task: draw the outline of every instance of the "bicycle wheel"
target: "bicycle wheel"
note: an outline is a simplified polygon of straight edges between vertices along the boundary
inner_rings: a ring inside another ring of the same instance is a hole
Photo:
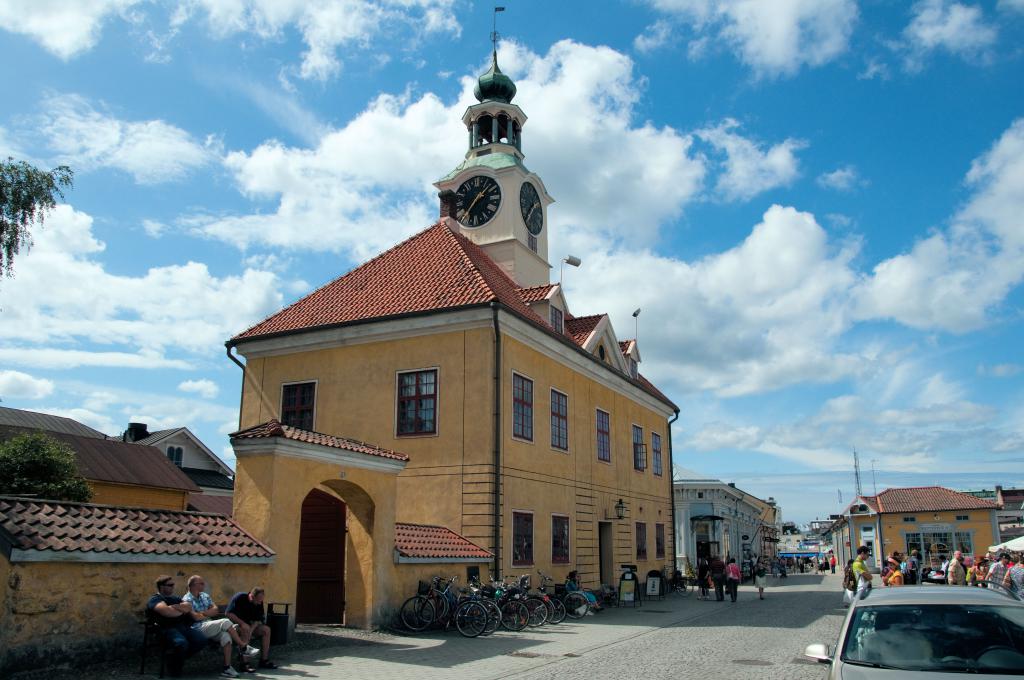
[[[417,595],[406,600],[403,604],[400,610],[400,617],[403,625],[408,629],[412,631],[417,632],[424,630],[432,624],[435,620],[435,610],[433,605],[427,597]]]
[[[482,600],[481,602],[488,611],[488,620],[482,635],[486,636],[494,633],[501,624],[502,616],[501,611],[497,604],[492,600]]]
[[[589,609],[589,603],[585,595],[577,591],[567,593],[563,599],[563,603],[565,607],[566,614],[569,618],[578,619],[586,615]]]
[[[450,603],[447,596],[443,593],[439,593],[432,598],[435,614],[435,622],[443,626],[447,623],[452,612]]]
[[[566,617],[566,610],[562,601],[554,597],[549,597],[546,603],[548,610],[548,623],[553,624],[560,624]]]
[[[528,626],[532,627],[538,627],[546,623],[548,612],[547,607],[543,600],[537,597],[530,597],[526,599],[526,604],[529,614]]]
[[[456,627],[460,633],[465,637],[471,638],[479,636],[486,628],[489,616],[488,611],[480,602],[474,601],[466,601],[459,605],[455,612],[454,618]]]
[[[516,632],[522,631],[528,625],[529,619],[529,612],[526,606],[522,601],[516,600],[510,600],[501,607],[501,611],[502,617],[501,622],[502,626],[511,631]]]

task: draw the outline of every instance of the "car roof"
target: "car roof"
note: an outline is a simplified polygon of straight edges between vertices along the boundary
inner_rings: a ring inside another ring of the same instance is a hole
[[[874,606],[936,604],[961,605],[1009,605],[1024,606],[1023,602],[1001,590],[992,588],[948,586],[927,584],[890,588],[872,588],[863,596],[855,601],[856,607]]]

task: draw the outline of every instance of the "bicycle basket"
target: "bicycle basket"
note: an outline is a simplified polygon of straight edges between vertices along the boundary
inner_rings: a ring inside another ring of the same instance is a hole
[[[425,581],[420,580],[418,583],[418,587],[417,594],[423,596],[428,595],[431,589],[431,584]]]

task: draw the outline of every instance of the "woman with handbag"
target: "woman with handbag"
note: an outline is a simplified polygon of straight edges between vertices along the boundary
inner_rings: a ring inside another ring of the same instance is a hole
[[[735,603],[737,600],[738,587],[742,578],[740,569],[734,557],[729,559],[725,572],[726,580],[726,586],[732,602]]]
[[[767,570],[764,565],[763,561],[759,559],[754,568],[754,586],[758,589],[759,599],[764,600],[764,590],[766,586],[767,576]]]
[[[709,561],[705,556],[698,559],[697,580],[699,588],[699,592],[698,599],[703,600],[708,600],[710,591],[709,580],[710,582],[710,574]]]

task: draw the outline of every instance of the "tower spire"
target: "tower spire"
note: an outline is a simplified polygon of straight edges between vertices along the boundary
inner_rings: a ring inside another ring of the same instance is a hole
[[[495,6],[493,14],[492,29],[490,36],[492,43],[492,59],[494,64],[496,65],[496,48],[498,39],[500,36],[496,29],[496,18],[498,13],[506,11],[504,6]]]

